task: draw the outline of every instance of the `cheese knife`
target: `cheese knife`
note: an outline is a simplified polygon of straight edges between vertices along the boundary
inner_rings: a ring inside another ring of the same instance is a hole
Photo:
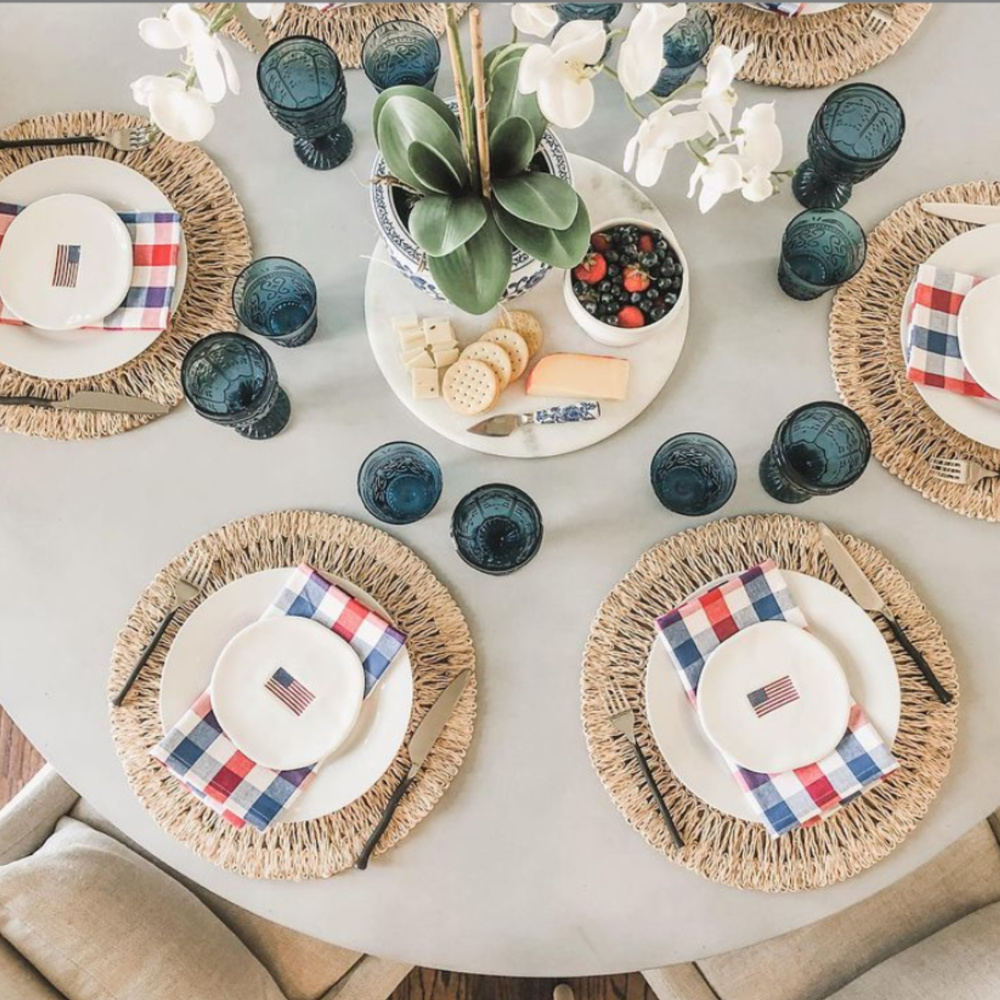
[[[97,391],[81,391],[73,394],[63,401],[34,396],[0,396],[0,405],[22,405],[59,410],[69,410],[150,415],[163,415],[169,412],[170,407],[144,398]]]
[[[490,417],[469,428],[469,432],[482,436],[495,437],[506,437],[519,428],[535,424],[541,425],[575,423],[596,420],[601,414],[600,402],[595,401],[585,401],[538,410],[530,413],[502,414]]]
[[[987,225],[1000,223],[1000,206],[962,203],[943,203],[930,202],[920,204],[923,211],[938,217],[951,220],[979,225]]]

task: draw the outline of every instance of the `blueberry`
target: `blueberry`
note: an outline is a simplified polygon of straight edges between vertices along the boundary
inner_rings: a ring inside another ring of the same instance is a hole
[[[655,287],[650,287],[646,292],[646,298],[652,300],[658,299],[660,296],[660,290]]]
[[[611,282],[606,279],[601,281],[597,285],[597,290],[602,293],[606,292],[610,290],[612,286]]]
[[[667,310],[661,305],[659,305],[650,310],[649,317],[653,322],[663,318],[666,314]]]
[[[671,284],[671,288],[675,291],[680,291],[682,284],[682,280],[680,276],[672,278]]]
[[[643,293],[639,292],[635,292],[630,295],[629,300],[631,304],[637,305],[643,301]]]
[[[663,301],[666,306],[671,307],[676,304],[678,297],[675,293],[671,292],[663,296]]]
[[[610,249],[605,254],[605,259],[609,264],[617,262],[622,258],[618,250]]]
[[[609,278],[611,279],[619,277],[622,270],[619,264],[611,264],[608,268],[607,273]]]
[[[574,293],[578,296],[582,295],[586,290],[588,286],[584,282],[580,281],[574,281],[572,286]]]
[[[651,268],[657,264],[659,260],[655,253],[646,253],[641,256],[640,260],[643,266],[647,268]]]

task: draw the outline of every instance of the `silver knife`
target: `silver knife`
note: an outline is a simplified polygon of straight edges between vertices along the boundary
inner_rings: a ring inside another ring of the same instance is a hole
[[[355,868],[363,870],[367,867],[370,857],[387,827],[401,799],[419,771],[431,749],[443,730],[468,683],[472,672],[466,668],[454,677],[418,725],[409,743],[410,768],[393,792],[377,825],[365,844],[355,864]]]
[[[962,203],[943,203],[930,202],[920,204],[923,211],[938,217],[951,220],[979,225],[987,225],[1000,223],[1000,206]]]
[[[943,703],[949,703],[954,698],[942,685],[923,656],[913,644],[880,595],[842,543],[825,524],[820,524],[818,528],[823,547],[854,601],[867,612],[880,616],[889,626],[897,640],[920,670],[928,684]]]
[[[495,415],[469,428],[469,432],[479,435],[493,437],[505,437],[522,427],[534,424],[542,425],[574,423],[596,420],[601,414],[600,402],[594,401],[582,401],[575,403],[547,408],[528,413]]]
[[[65,400],[56,400],[33,396],[0,396],[0,405],[22,405],[59,410],[70,410],[149,415],[163,415],[169,412],[170,407],[144,398],[97,391],[81,391],[73,394]]]

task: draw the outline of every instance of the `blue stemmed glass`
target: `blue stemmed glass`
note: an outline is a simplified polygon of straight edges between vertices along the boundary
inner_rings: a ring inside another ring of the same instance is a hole
[[[853,277],[864,264],[867,247],[864,231],[854,218],[837,209],[809,209],[796,216],[787,227],[783,236],[778,273],[779,285],[786,294],[798,300],[812,300]]]
[[[246,336],[233,332],[220,332],[205,337],[190,348],[182,363],[181,382],[185,397],[198,414],[215,423],[233,428],[242,436],[256,440],[271,438],[285,428],[290,416],[290,401],[279,385],[273,360],[261,346]]]
[[[663,36],[663,52],[665,66],[651,92],[659,97],[667,97],[688,81],[699,67],[714,41],[714,29],[711,17],[700,7],[692,4],[687,7],[688,14]]]
[[[441,467],[432,454],[422,447],[409,442],[400,441],[386,444],[372,451],[363,462],[358,475],[358,491],[363,504],[370,514],[384,522],[395,525],[410,524],[426,516],[435,507],[442,493],[443,479]]]
[[[368,34],[363,45],[361,60],[365,74],[378,92],[394,86],[413,85],[433,90],[437,79],[441,55],[439,43],[433,33],[423,25],[413,20],[393,20],[379,25]]]
[[[761,461],[759,471],[761,483],[771,497],[785,503],[801,503],[813,497],[831,495],[846,489],[861,477],[870,459],[871,441],[867,427],[854,411],[837,402],[814,402],[796,409],[780,424],[770,448]]]
[[[624,4],[618,3],[563,3],[553,5],[561,23],[564,24],[572,20],[600,20],[607,26],[618,17]]]
[[[658,449],[651,463],[650,478],[653,489],[662,505],[675,513],[690,516],[703,516],[721,509],[733,495],[737,480],[737,467],[732,455],[724,445],[713,437],[699,433],[684,433],[669,439]]]
[[[882,88],[865,82],[842,86],[828,96],[814,118],[808,137],[808,158],[797,168],[791,188],[799,202],[809,208],[840,208],[850,199],[853,184],[865,180],[884,166],[897,152],[905,131],[905,114],[894,96]]]
[[[240,322],[254,333],[267,338],[270,342],[283,347],[295,347],[303,345],[313,337],[317,327],[317,290],[313,278],[303,266],[290,259],[282,257],[265,257],[253,262],[245,268],[237,278],[233,290],[233,305]]]
[[[460,556],[465,562],[484,573],[492,575],[503,575],[513,572],[528,563],[537,553],[542,541],[543,529],[541,513],[532,499],[520,489],[506,484],[490,484],[475,489],[462,499],[453,513],[451,532]]]
[[[303,36],[291,36],[275,43],[263,55],[257,69],[258,86],[268,111],[283,128],[294,136],[294,149],[301,162],[312,169],[325,170],[336,167],[346,160],[353,148],[353,133],[342,120],[346,109],[347,91],[343,70],[335,52],[321,40]]]

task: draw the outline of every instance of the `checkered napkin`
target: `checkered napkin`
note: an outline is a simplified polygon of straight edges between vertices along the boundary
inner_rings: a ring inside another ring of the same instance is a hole
[[[798,16],[805,9],[806,3],[752,3],[749,5],[761,9],[781,14],[781,15],[791,17]]]
[[[964,395],[989,399],[994,398],[976,382],[966,368],[961,358],[958,335],[958,316],[965,297],[983,278],[939,268],[925,262],[918,269],[909,321],[907,371],[907,378],[917,384],[944,389]]]
[[[86,329],[109,331],[142,330],[163,330],[168,325],[177,274],[177,265],[181,235],[180,216],[174,212],[123,212],[118,214],[128,229],[133,248],[133,270],[131,286],[121,306],[103,320],[101,324]],[[24,206],[0,202],[0,248],[8,226]],[[24,325],[23,321],[12,312],[0,300],[0,324]]]
[[[813,765],[772,775],[749,771],[727,757],[726,762],[772,836],[821,821],[872,784],[885,778],[899,767],[858,703],[852,703],[847,732],[835,750]],[[657,620],[656,625],[692,705],[696,703],[699,680],[707,658],[719,645],[738,631],[765,621],[786,621],[806,629],[807,621],[793,599],[783,576],[774,562],[769,560],[690,600]]]
[[[212,709],[209,691],[205,691],[150,753],[227,821],[240,828],[248,823],[262,832],[274,823],[312,781],[320,764],[292,770],[280,771],[258,765],[235,748],[222,729]],[[305,563],[297,568],[262,618],[284,615],[312,618],[334,631],[352,646],[364,665],[366,698],[405,644],[405,635],[325,579]]]

